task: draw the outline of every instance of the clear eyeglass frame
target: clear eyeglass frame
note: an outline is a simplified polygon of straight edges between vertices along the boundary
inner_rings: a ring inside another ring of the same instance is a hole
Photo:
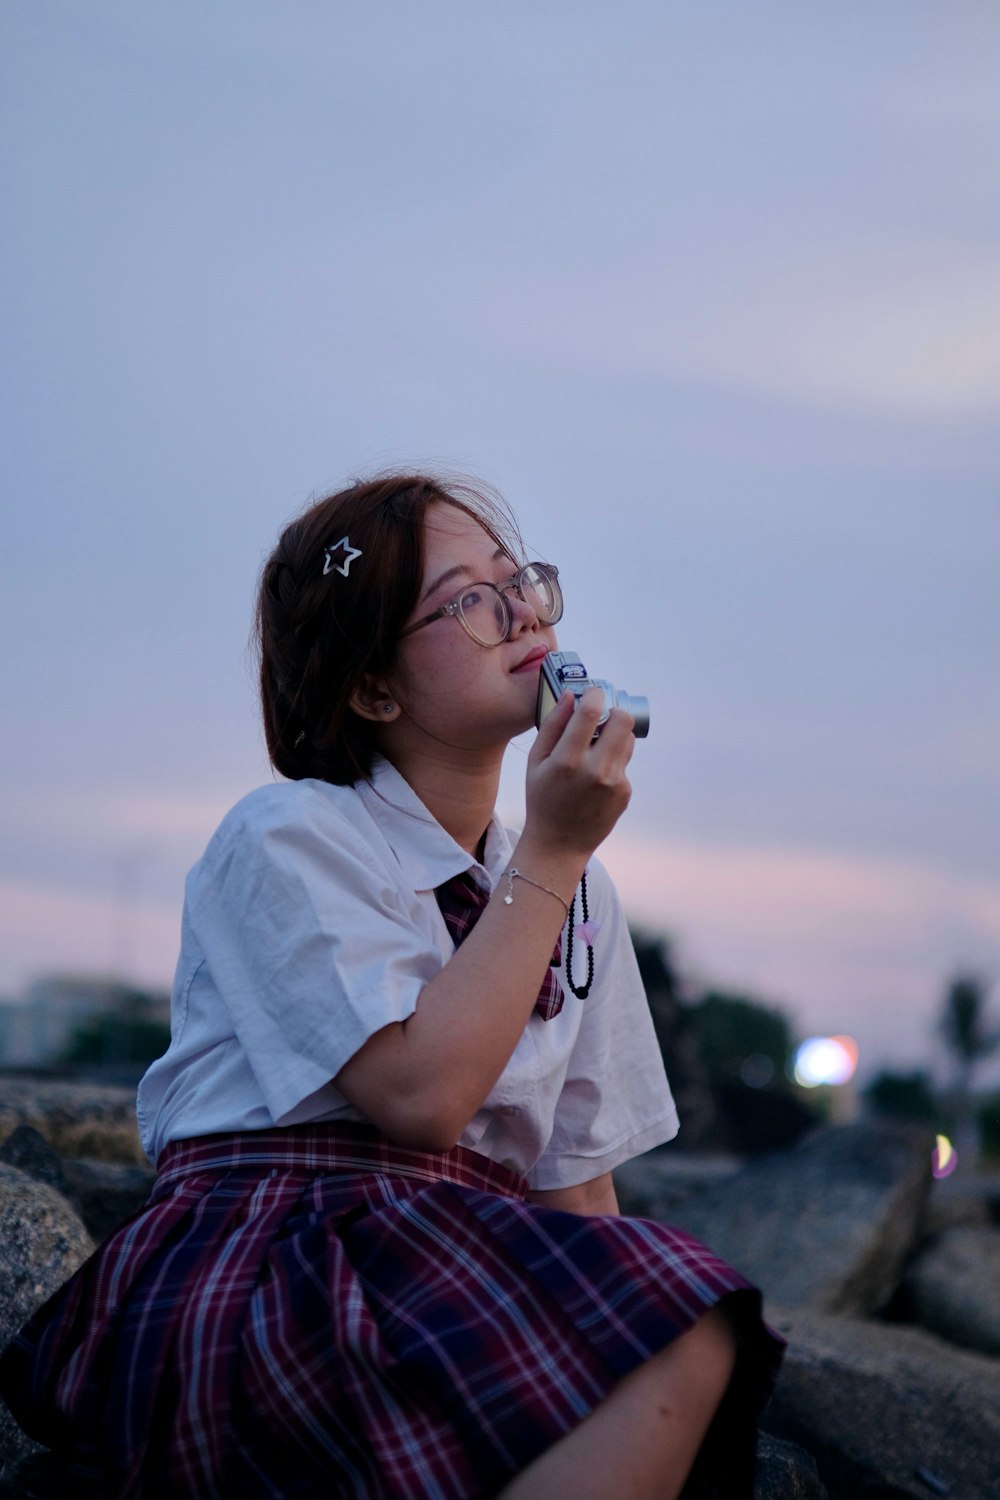
[[[542,624],[556,624],[563,615],[563,599],[557,567],[537,561],[526,564],[507,580],[499,584],[483,581],[466,585],[461,592],[434,611],[400,632],[403,638],[445,616],[453,616],[475,642],[486,647],[498,646],[508,639],[512,626],[513,616],[507,593],[512,588],[521,601],[533,609]]]

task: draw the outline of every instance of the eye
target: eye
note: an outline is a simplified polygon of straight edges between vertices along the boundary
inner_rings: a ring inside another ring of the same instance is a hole
[[[475,586],[463,593],[458,601],[460,608],[466,612],[474,610],[482,605],[484,601],[484,596],[481,588]]]

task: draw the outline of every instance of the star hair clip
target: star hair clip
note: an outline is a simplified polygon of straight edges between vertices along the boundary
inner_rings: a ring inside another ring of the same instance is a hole
[[[351,546],[348,536],[344,535],[337,543],[326,546],[324,554],[324,565],[322,571],[323,576],[335,571],[347,578],[350,567],[353,561],[362,555],[362,550]],[[343,548],[343,560],[339,562],[334,561]]]

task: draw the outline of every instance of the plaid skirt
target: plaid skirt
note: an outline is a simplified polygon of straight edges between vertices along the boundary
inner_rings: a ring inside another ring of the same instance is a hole
[[[395,1148],[368,1126],[335,1124],[193,1139],[166,1147],[150,1202],[112,1236],[23,1329],[0,1360],[0,1392],[25,1430],[60,1456],[63,1493],[81,1497],[212,1497],[216,1500],[333,1497],[361,1500],[465,1500],[493,1494],[597,1406],[621,1378],[674,1339],[723,1297],[740,1336],[737,1373],[703,1448],[690,1493],[751,1496],[756,1419],[776,1376],[782,1344],[760,1321],[760,1295],[732,1269],[684,1233],[651,1221],[575,1215],[527,1204],[521,1177],[462,1147],[432,1155]]]

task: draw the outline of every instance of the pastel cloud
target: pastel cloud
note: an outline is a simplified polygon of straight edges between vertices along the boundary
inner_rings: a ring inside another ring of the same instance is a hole
[[[897,246],[883,259],[866,246],[864,255],[832,262],[822,246],[812,245],[796,264],[766,245],[748,247],[744,263],[736,269],[720,258],[711,301],[696,297],[686,280],[693,268],[672,264],[669,279],[659,267],[634,270],[608,284],[584,273],[551,281],[542,291],[522,285],[508,288],[509,303],[537,297],[531,319],[502,321],[499,307],[487,317],[496,340],[542,351],[558,346],[571,362],[665,378],[717,383],[783,397],[939,416],[993,411],[1000,407],[1000,275],[993,260],[952,253],[936,265],[914,256],[909,246]],[[703,256],[697,274],[708,270]]]
[[[179,940],[179,903],[145,899],[130,904],[124,916],[127,924],[127,963],[122,964],[123,914],[121,904],[109,895],[7,879],[0,882],[0,947],[7,998],[36,976],[60,973],[110,974],[124,971],[128,980],[155,987],[169,987]]]
[[[632,919],[642,928],[675,937],[680,965],[704,982],[737,988],[785,1006],[801,1031],[850,1031],[862,1042],[862,1063],[905,1067],[942,1062],[933,1031],[945,982],[958,969],[971,967],[995,974],[1000,956],[1000,884],[900,860],[780,849],[733,848],[664,843],[617,835],[602,852]]]
[[[933,1027],[949,975],[969,966],[991,974],[1000,970],[1000,883],[908,860],[774,847],[708,845],[617,833],[602,850],[631,920],[642,929],[670,937],[682,970],[697,981],[753,994],[786,1008],[799,1032],[850,1031],[862,1044],[862,1067],[941,1065]],[[0,878],[0,982],[11,995],[37,974],[59,970],[105,972],[117,968],[143,984],[168,985],[176,956],[184,872],[198,855],[232,796],[221,790],[217,796],[111,794],[49,806],[53,831],[77,846],[102,844],[118,878],[106,880],[106,890],[59,872],[36,871],[32,879]]]

